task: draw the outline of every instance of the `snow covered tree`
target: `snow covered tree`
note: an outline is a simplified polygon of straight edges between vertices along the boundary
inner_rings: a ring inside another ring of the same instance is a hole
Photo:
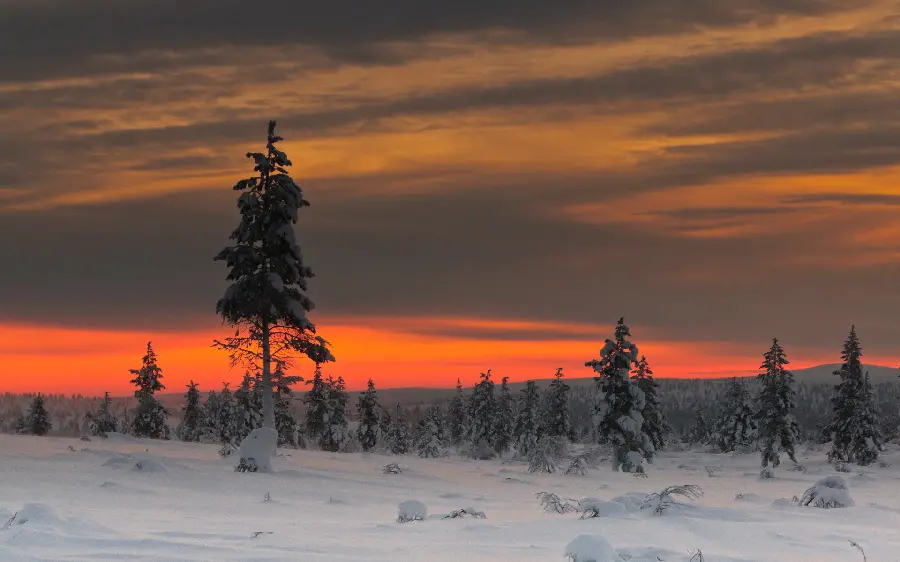
[[[52,425],[49,413],[45,407],[43,396],[39,392],[33,399],[25,423],[26,431],[32,435],[44,436],[52,429]]]
[[[477,459],[485,459],[492,458],[496,451],[496,436],[494,432],[498,415],[498,403],[494,394],[494,383],[491,379],[491,369],[481,375],[481,379],[474,387],[469,402],[467,425],[467,443],[471,455]]]
[[[233,394],[228,383],[223,383],[223,387],[218,396],[218,408],[217,412],[218,418],[217,426],[219,431],[219,443],[227,445],[235,445],[237,438],[235,431],[236,430],[237,410]]]
[[[459,378],[457,382],[456,392],[452,398],[448,410],[448,420],[449,438],[450,444],[454,447],[459,447],[463,440],[465,432],[465,404],[462,386]]]
[[[298,447],[297,422],[291,407],[293,399],[293,386],[302,381],[302,377],[285,374],[283,365],[279,363],[273,373],[273,378],[275,393],[275,413],[276,429],[278,433],[278,444],[283,446]]]
[[[238,181],[233,190],[242,192],[236,203],[241,216],[240,224],[231,235],[234,245],[227,246],[215,256],[214,261],[224,261],[229,269],[226,279],[232,282],[215,308],[225,323],[237,328],[235,336],[222,341],[216,340],[215,345],[229,352],[233,364],[243,363],[261,370],[262,398],[262,427],[253,438],[259,445],[256,455],[264,451],[274,455],[277,446],[272,369],[273,359],[284,364],[293,355],[307,356],[318,365],[334,359],[325,340],[315,334],[315,326],[305,315],[315,306],[305,293],[312,271],[304,262],[294,231],[299,209],[308,205],[299,186],[293,181],[286,168],[292,165],[286,154],[275,147],[283,139],[275,134],[276,121],[269,121],[266,153],[246,153],[255,162],[254,171],[259,175]],[[259,471],[268,471],[271,459],[256,459]]]
[[[202,407],[201,419],[200,434],[200,441],[207,443],[220,443],[219,413],[221,408],[221,403],[219,395],[216,391],[209,391],[207,398]]]
[[[320,441],[320,445],[323,450],[334,452],[338,451],[348,435],[348,424],[346,411],[349,398],[345,388],[342,376],[335,380],[330,375],[326,381],[326,414],[325,431]]]
[[[831,448],[828,454],[829,461],[850,461],[853,436],[851,421],[855,413],[860,406],[863,382],[863,371],[861,361],[862,349],[853,325],[845,343],[841,355],[843,362],[840,369],[832,373],[840,378],[839,382],[835,385],[833,396],[831,400],[833,412],[831,420],[826,430],[830,437],[831,443]]]
[[[409,453],[411,446],[411,438],[409,425],[403,412],[399,404],[396,405],[396,415],[392,422],[386,436],[386,440],[391,453],[397,455],[403,455]]]
[[[305,422],[306,431],[309,438],[310,442],[319,442],[326,431],[327,427],[328,391],[328,387],[325,380],[322,376],[321,369],[316,367],[313,379],[305,382],[310,387],[305,395],[303,400],[307,408]]]
[[[239,442],[246,438],[253,430],[261,426],[261,399],[258,378],[251,375],[248,370],[244,375],[240,385],[233,393],[235,405],[235,440]]]
[[[695,411],[693,422],[688,432],[688,438],[691,444],[709,445],[712,435],[712,430],[706,417],[703,413],[702,409],[698,408]]]
[[[185,405],[182,409],[182,420],[178,428],[177,435],[182,441],[191,442],[199,441],[201,436],[202,424],[202,408],[200,402],[200,393],[197,384],[191,379],[185,395]]]
[[[738,449],[751,446],[757,438],[757,430],[756,415],[753,409],[751,396],[743,380],[734,377],[731,382],[725,394],[722,416],[718,424],[718,435],[717,444],[720,451],[725,452],[731,452]]]
[[[646,357],[642,355],[632,375],[633,380],[644,394],[645,398],[645,405],[642,411],[643,422],[642,431],[649,439],[653,445],[653,451],[647,458],[651,462],[656,452],[661,450],[665,444],[665,435],[670,429],[662,410],[657,393],[658,385],[653,376],[653,372],[649,366]]]
[[[764,359],[757,377],[761,384],[761,389],[758,397],[759,437],[762,453],[761,465],[764,469],[771,463],[774,468],[780,464],[779,451],[785,451],[790,459],[796,463],[794,447],[798,438],[799,426],[793,414],[795,408],[796,394],[792,387],[793,383],[793,374],[784,367],[790,363],[783,349],[774,337],[772,347],[764,355]]]
[[[529,458],[530,453],[536,448],[543,434],[541,425],[539,389],[534,381],[528,381],[522,391],[523,395],[520,399],[519,409],[516,417],[514,435],[517,455],[522,458]]]
[[[833,415],[827,430],[832,443],[828,456],[830,461],[851,461],[861,465],[866,465],[877,460],[881,445],[880,431],[878,427],[878,414],[871,386],[861,364],[862,348],[853,325],[841,355],[844,364],[833,375],[840,377],[840,381],[835,385],[832,399]]]
[[[563,380],[563,368],[558,368],[548,388],[545,405],[543,426],[545,434],[551,437],[562,437],[571,441],[574,440],[574,433],[569,410],[569,397],[570,387]]]
[[[436,458],[443,455],[443,444],[445,439],[444,430],[443,415],[440,406],[434,405],[429,407],[420,424],[416,446],[419,456],[425,458]]]
[[[155,393],[166,388],[161,382],[162,376],[161,368],[157,365],[157,357],[150,342],[148,342],[146,355],[142,358],[142,365],[140,369],[129,370],[134,377],[130,382],[138,388],[133,392],[138,403],[133,413],[133,418],[131,424],[132,433],[137,437],[145,437],[159,439],[169,439],[169,429],[167,423],[169,412],[155,397]]]
[[[379,413],[381,410],[373,380],[369,378],[366,391],[360,393],[357,405],[357,412],[359,420],[359,424],[357,430],[357,437],[361,447],[366,452],[370,451],[376,447],[378,441],[379,429]]]
[[[503,377],[501,381],[498,405],[498,410],[495,422],[494,434],[495,438],[495,451],[501,456],[510,449],[513,442],[515,416],[513,400],[508,387],[508,377]]]
[[[379,417],[379,438],[385,446],[390,446],[387,442],[390,431],[393,424],[393,419],[389,411],[386,407],[382,406]]]
[[[88,422],[89,431],[92,436],[104,436],[110,432],[116,432],[118,429],[118,421],[111,411],[111,401],[109,392],[105,392],[104,396],[95,412],[88,412],[85,416]]]
[[[653,445],[642,430],[643,422],[642,412],[646,404],[645,395],[630,377],[631,367],[637,363],[637,347],[625,338],[632,336],[622,317],[616,325],[614,340],[607,339],[600,353],[600,359],[587,362],[586,366],[592,367],[598,375],[595,379],[602,397],[595,408],[595,417],[598,421],[597,428],[598,436],[601,441],[611,444],[613,451],[611,462],[613,470],[622,470],[626,472],[644,472],[644,459],[649,455]]]
[[[862,389],[859,403],[850,420],[850,426],[852,438],[850,446],[850,457],[858,465],[865,466],[873,463],[878,460],[879,453],[882,449],[882,439],[879,427],[879,418],[872,386],[869,379],[868,372],[863,376]]]

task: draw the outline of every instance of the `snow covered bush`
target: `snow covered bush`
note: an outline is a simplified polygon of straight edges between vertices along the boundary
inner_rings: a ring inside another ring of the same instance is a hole
[[[624,504],[613,501],[604,501],[593,498],[586,498],[579,502],[581,513],[580,519],[596,518],[601,517],[606,517],[623,516],[627,514],[628,510]]]
[[[799,500],[798,504],[802,506],[809,506],[821,508],[836,508],[851,507],[855,504],[850,496],[848,487],[842,477],[836,475],[832,475],[818,480],[813,486],[806,490],[802,497]]]
[[[609,543],[602,536],[596,535],[588,535],[582,534],[573,539],[566,547],[563,555],[573,562],[623,562],[623,560]]]
[[[760,470],[759,479],[763,480],[768,479],[775,479],[775,474],[774,470],[770,467],[765,467]]]
[[[542,509],[546,512],[557,513],[561,514],[579,511],[579,507],[568,501],[561,499],[558,495],[547,492],[539,492],[534,495],[540,501]]]
[[[539,440],[537,446],[530,452],[528,471],[532,473],[538,472],[549,473],[554,473],[557,468],[557,462],[558,444],[556,439],[548,436],[544,436]]]
[[[278,432],[274,428],[264,427],[255,429],[242,441],[239,449],[240,459],[234,471],[243,472],[271,472],[271,459],[277,455]]]
[[[452,512],[444,517],[444,519],[451,519],[464,518],[468,517],[478,519],[486,519],[486,516],[484,512],[476,510],[470,507],[452,511]]]
[[[391,463],[384,466],[382,470],[383,474],[401,474],[402,471],[397,463]]]
[[[703,494],[702,490],[699,486],[688,484],[669,486],[661,491],[650,494],[644,501],[641,507],[644,509],[648,508],[652,510],[655,515],[661,515],[671,507],[683,505],[674,500],[674,496],[680,496],[689,499],[699,499]]]
[[[571,475],[585,475],[587,468],[587,463],[584,456],[578,455],[573,458],[566,470],[564,474]]]
[[[404,523],[414,521],[422,521],[426,519],[427,515],[427,507],[422,502],[415,500],[407,500],[398,504],[398,512],[397,523]]]

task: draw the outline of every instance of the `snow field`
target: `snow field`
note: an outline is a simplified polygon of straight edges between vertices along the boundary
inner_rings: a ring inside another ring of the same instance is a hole
[[[841,509],[801,508],[791,501],[824,477],[836,474],[820,452],[797,451],[808,472],[791,471],[783,464],[771,480],[759,480],[759,455],[664,452],[643,478],[611,471],[607,462],[583,476],[528,474],[525,464],[467,460],[459,458],[425,459],[374,454],[344,454],[315,451],[280,450],[272,474],[235,474],[234,459],[219,459],[215,445],[137,439],[116,435],[83,443],[73,439],[0,435],[0,527],[0,560],[12,562],[46,560],[148,560],[456,561],[460,560],[563,561],[567,546],[581,534],[607,541],[622,559],[632,562],[687,562],[698,548],[707,562],[793,561],[856,562],[863,558],[848,542],[858,541],[872,562],[899,560],[900,541],[900,454],[895,446],[882,455],[888,466],[855,467],[843,477],[856,505]],[[634,507],[643,496],[674,484],[698,484],[704,497],[658,516]],[[627,504],[625,509],[605,508],[601,517],[579,520],[579,513],[545,513],[534,495],[542,490],[570,498]],[[425,521],[396,523],[399,503],[410,500],[423,502],[429,514]],[[487,519],[442,519],[438,515],[469,507],[485,512]],[[383,465],[398,461],[403,474],[382,474]]]

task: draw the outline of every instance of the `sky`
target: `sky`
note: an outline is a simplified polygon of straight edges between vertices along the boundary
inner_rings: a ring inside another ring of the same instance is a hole
[[[359,388],[371,376],[380,387],[468,385],[487,369],[513,380],[550,377],[558,366],[571,378],[592,375],[586,367],[622,315],[658,377],[753,374],[773,337],[779,337],[796,367],[836,362],[850,325],[855,323],[870,363],[900,364],[900,9],[894,0],[556,0],[390,0],[271,0],[257,10],[238,0],[0,0],[0,53],[0,104],[0,391],[126,393],[147,341],[153,340],[169,391],[180,392],[191,378],[207,389],[242,376],[210,342],[231,333],[214,314],[227,270],[213,259],[238,221],[233,184],[253,173],[245,152],[264,149],[267,120],[276,118],[295,179],[312,205],[301,212],[297,237],[316,276],[310,281],[311,317],[338,360],[324,370]],[[312,366],[299,363],[295,372],[308,377]]]

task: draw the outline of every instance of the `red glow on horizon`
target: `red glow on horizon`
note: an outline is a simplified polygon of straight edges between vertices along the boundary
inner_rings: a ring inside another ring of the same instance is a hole
[[[569,378],[592,377],[594,372],[583,363],[596,357],[605,337],[610,337],[613,328],[584,324],[450,318],[379,318],[377,322],[369,318],[316,318],[322,334],[331,342],[338,362],[323,366],[324,373],[344,377],[350,390],[361,390],[371,376],[379,388],[415,387],[446,388],[454,386],[458,377],[465,387],[475,382],[481,372],[491,368],[497,380],[508,375],[511,382],[550,378],[559,366]],[[242,368],[230,369],[227,354],[210,346],[214,337],[222,337],[227,328],[158,333],[62,328],[0,324],[0,391],[16,393],[29,392],[100,395],[106,390],[117,396],[132,394],[129,369],[139,368],[146,341],[151,340],[158,355],[167,393],[181,393],[191,379],[198,383],[203,391],[220,388],[223,382],[237,382],[243,374]],[[712,342],[678,342],[633,338],[648,359],[656,377],[664,378],[741,376],[756,374],[762,356],[760,347]],[[838,360],[809,350],[787,348],[795,369]],[[441,328],[454,327],[459,334],[471,329],[496,330],[505,337],[471,337],[440,335]],[[314,366],[306,360],[293,367],[292,374],[310,377]],[[516,339],[516,332],[546,332],[547,339]],[[898,360],[884,358],[879,364],[896,365]],[[705,363],[698,366],[695,358],[703,356]],[[403,351],[384,354],[384,348]],[[428,333],[411,333],[412,327]]]

